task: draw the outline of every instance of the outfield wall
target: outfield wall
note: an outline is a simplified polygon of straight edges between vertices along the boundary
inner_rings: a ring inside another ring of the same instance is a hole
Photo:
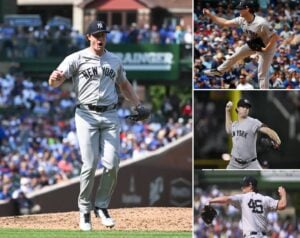
[[[192,207],[192,132],[174,142],[154,152],[151,152],[146,156],[139,158],[122,161],[120,168],[118,182],[116,189],[111,202],[111,208],[133,207],[156,206],[171,207],[169,206],[184,207]],[[56,212],[62,212],[78,210],[77,205],[77,201],[79,190],[79,178],[74,178],[65,182],[46,187],[29,195],[34,201],[41,206],[41,213]],[[0,204],[0,216],[6,216],[15,215],[15,209],[12,202]],[[103,170],[99,170],[96,173],[95,189],[97,187]]]

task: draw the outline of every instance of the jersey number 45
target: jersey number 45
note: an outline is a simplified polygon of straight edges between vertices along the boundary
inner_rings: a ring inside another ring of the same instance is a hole
[[[256,200],[250,199],[250,201],[248,203],[248,207],[251,208],[253,213],[257,213],[259,214],[263,213],[263,211],[262,200]]]

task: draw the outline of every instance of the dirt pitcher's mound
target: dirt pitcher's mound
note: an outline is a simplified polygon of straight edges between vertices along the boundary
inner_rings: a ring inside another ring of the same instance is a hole
[[[132,208],[110,209],[110,214],[116,222],[116,226],[112,229],[119,230],[126,230],[173,231],[192,231],[192,208],[175,208],[147,207],[145,208]],[[0,228],[20,228],[43,229],[54,229],[75,230],[79,230],[79,212],[68,212],[64,213],[54,213],[25,216],[4,217],[0,217]],[[95,218],[94,214],[92,214],[92,224],[94,230],[104,230],[108,229],[101,224],[99,218]]]

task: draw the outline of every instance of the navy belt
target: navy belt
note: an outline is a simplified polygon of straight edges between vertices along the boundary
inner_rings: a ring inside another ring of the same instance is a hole
[[[266,236],[266,232],[258,232],[252,231],[248,234],[250,235],[254,235],[263,234],[261,235]],[[244,238],[245,237],[248,235],[244,234]]]
[[[235,158],[233,159],[240,164],[244,165],[251,162],[255,161],[257,158],[255,158],[251,160],[246,161]]]
[[[82,109],[87,109],[93,111],[99,112],[103,112],[115,109],[117,108],[117,104],[114,104],[106,106],[101,106],[89,104],[79,104],[75,107]]]

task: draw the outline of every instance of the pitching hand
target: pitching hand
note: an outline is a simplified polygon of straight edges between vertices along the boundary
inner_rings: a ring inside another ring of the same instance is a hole
[[[210,17],[211,15],[211,13],[208,9],[204,8],[203,10],[203,14]]]
[[[281,142],[280,138],[277,136],[276,136],[275,140],[272,140],[272,144],[274,149],[278,150],[280,146]]]
[[[266,52],[268,50],[264,47],[262,47],[261,50],[261,52]]]
[[[281,197],[285,195],[286,195],[286,191],[284,187],[280,186],[278,189],[279,196]]]
[[[279,146],[281,143],[281,141],[279,137],[277,137],[275,142],[277,142],[275,143]]]
[[[228,101],[226,105],[226,110],[230,111],[233,105],[234,104],[230,101]]]

